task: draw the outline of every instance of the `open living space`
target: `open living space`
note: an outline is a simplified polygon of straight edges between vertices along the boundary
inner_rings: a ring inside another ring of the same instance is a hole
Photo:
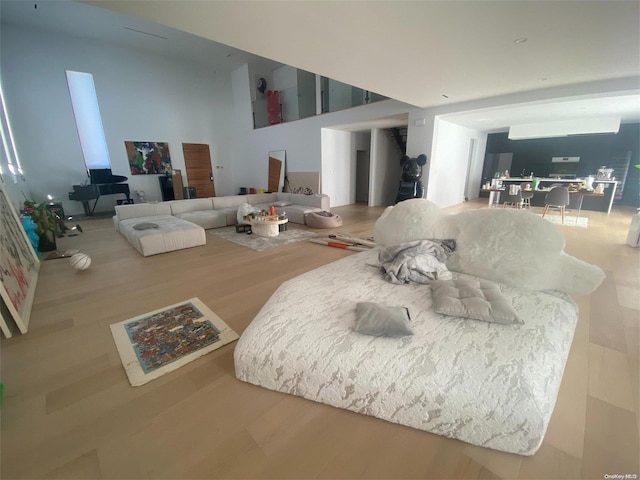
[[[0,251],[3,335],[0,345],[1,419],[1,478],[560,478],[636,478],[640,473],[640,271],[637,224],[640,190],[640,7],[638,1],[576,2],[348,2],[4,1],[0,2],[3,129]],[[55,253],[82,253],[87,257],[54,258],[29,246],[26,201],[59,215]],[[73,83],[74,73],[92,85],[102,127],[87,148]],[[32,266],[18,282],[13,257]],[[19,309],[12,288],[29,290]]]

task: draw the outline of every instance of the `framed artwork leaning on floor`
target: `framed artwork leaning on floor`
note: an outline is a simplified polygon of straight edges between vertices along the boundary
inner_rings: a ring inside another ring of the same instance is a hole
[[[27,332],[40,264],[39,260],[35,251],[32,247],[22,226],[20,220],[7,195],[2,181],[0,181],[0,240],[0,295],[21,333]],[[4,317],[0,314],[0,326],[6,337],[10,337],[11,333]]]

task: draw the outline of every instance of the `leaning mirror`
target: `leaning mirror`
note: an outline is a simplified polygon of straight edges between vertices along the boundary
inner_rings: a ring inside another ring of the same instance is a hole
[[[268,192],[281,192],[284,186],[285,166],[285,156],[286,158],[285,150],[269,151],[269,162],[268,185]]]

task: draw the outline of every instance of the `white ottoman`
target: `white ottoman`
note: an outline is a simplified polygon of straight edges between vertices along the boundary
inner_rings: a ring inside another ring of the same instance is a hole
[[[157,215],[152,216],[133,218],[120,221],[120,231],[141,255],[148,256],[207,244],[205,230],[198,225],[171,215]]]
[[[255,219],[250,221],[251,227],[253,233],[259,236],[266,237],[274,237],[279,235],[279,229],[280,225],[287,223],[289,219],[278,219],[278,217],[274,217],[270,220],[264,220],[260,221]]]

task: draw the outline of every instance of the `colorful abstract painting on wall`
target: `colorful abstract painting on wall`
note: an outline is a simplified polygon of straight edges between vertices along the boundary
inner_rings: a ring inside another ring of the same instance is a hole
[[[171,173],[171,161],[168,143],[164,142],[149,142],[125,141],[126,152],[132,175],[151,174],[164,174]]]

